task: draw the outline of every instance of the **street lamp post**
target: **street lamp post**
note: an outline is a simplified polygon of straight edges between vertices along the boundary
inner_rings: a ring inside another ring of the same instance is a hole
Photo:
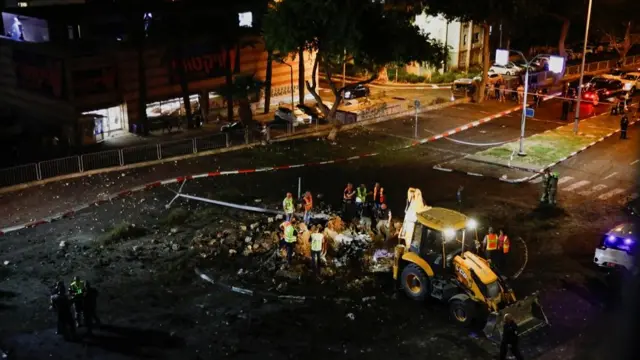
[[[509,60],[508,52],[513,52],[519,55],[524,59],[526,68],[525,71],[524,96],[523,101],[521,121],[521,131],[519,143],[519,149],[518,156],[526,156],[524,149],[524,145],[526,122],[526,112],[528,105],[527,96],[528,98],[529,78],[529,70],[533,62],[541,56],[549,56],[550,58],[555,60],[557,57],[544,54],[539,54],[535,56],[529,61],[522,52],[517,50],[503,50],[499,49],[496,53],[496,63],[503,63],[500,65],[505,65]],[[554,72],[561,71],[556,69],[550,69]],[[554,66],[555,67],[555,62],[553,62]]]
[[[589,0],[587,17],[583,48],[580,77],[579,80],[577,96],[577,105],[575,113],[574,122],[574,126],[573,130],[576,135],[579,129],[579,121],[581,101],[583,82],[584,72],[586,60],[586,51],[588,39],[589,29],[591,16],[592,6],[592,0]]]

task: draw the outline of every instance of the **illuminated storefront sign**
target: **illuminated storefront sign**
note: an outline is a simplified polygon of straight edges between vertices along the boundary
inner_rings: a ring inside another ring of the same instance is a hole
[[[218,53],[213,54],[208,51],[193,51],[188,55],[181,58],[173,58],[170,62],[170,69],[171,81],[175,83],[179,83],[183,73],[187,81],[200,80],[224,76],[227,68],[231,67],[234,73],[239,73],[239,53],[235,48],[229,51],[229,57],[230,63],[227,65],[227,50],[223,50]]]
[[[13,54],[13,58],[15,67],[16,85],[22,89],[61,99],[65,97],[64,84],[64,73],[62,60],[50,58],[39,54],[30,53],[14,49]]]
[[[103,68],[73,71],[73,86],[75,97],[82,97],[88,95],[104,94],[114,92],[117,90],[117,73],[115,67],[107,67]]]

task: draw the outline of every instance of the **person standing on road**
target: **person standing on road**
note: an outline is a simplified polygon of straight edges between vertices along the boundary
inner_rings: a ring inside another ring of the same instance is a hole
[[[297,241],[297,233],[294,227],[293,223],[295,222],[295,218],[291,218],[292,220],[283,222],[279,227],[283,230],[283,234],[281,243],[281,247],[285,247],[286,251],[287,260],[287,264],[291,266],[294,249],[295,244]]]
[[[550,170],[548,168],[544,170],[542,177],[543,177],[543,181],[541,183],[543,188],[542,195],[540,199],[540,203],[543,204],[547,204],[549,200],[549,189],[551,174],[550,175]]]
[[[86,282],[86,291],[84,297],[84,317],[85,323],[87,330],[87,334],[92,335],[93,325],[94,323],[100,327],[101,322],[97,315],[97,303],[98,291],[88,282]]]
[[[557,189],[558,188],[559,174],[555,171],[550,174],[548,196],[549,204],[554,205],[556,205]]]
[[[83,316],[84,310],[83,310],[85,290],[86,290],[85,283],[77,276],[75,276],[72,283],[70,284],[69,291],[74,307],[75,312],[76,326],[79,327],[83,325]]]
[[[343,192],[343,208],[342,215],[343,219],[346,223],[350,223],[354,216],[355,209],[354,208],[354,198],[356,193],[353,188],[353,184],[348,183],[346,187]]]
[[[365,185],[366,184],[362,184],[357,188],[356,195],[356,203],[358,214],[361,215],[363,209],[366,204],[367,200],[367,189]]]
[[[311,257],[312,267],[316,275],[319,275],[320,268],[321,262],[321,255],[325,249],[325,245],[324,236],[322,232],[322,226],[318,225],[316,228],[315,225],[312,229],[312,233],[310,237],[311,247]]]
[[[628,117],[626,114],[621,117],[620,126],[620,139],[627,139],[627,131],[629,123]]]
[[[53,295],[50,298],[50,309],[56,311],[57,315],[57,334],[63,336],[65,340],[73,340],[75,337],[75,325],[71,309],[72,303],[66,293],[64,282],[59,281]]]
[[[383,190],[380,184],[381,183],[376,182],[371,193],[372,197],[372,200],[375,208],[378,209],[383,202],[382,200],[381,202],[382,192]]]
[[[518,327],[513,319],[512,315],[507,313],[504,317],[504,322],[502,338],[500,346],[500,360],[507,360],[507,355],[510,349],[512,355],[518,360],[522,360],[524,359],[520,351],[518,342],[519,338]]]
[[[562,103],[562,111],[561,118],[559,118],[563,121],[566,121],[568,118],[570,107],[570,105],[569,100],[565,99]]]
[[[501,228],[498,235],[498,249],[500,252],[500,257],[498,266],[501,271],[504,272],[506,267],[507,259],[508,254],[510,250],[510,240]]]
[[[285,197],[282,204],[283,204],[283,210],[285,214],[285,219],[286,221],[290,221],[292,219],[295,209],[292,193],[288,192]]]
[[[492,227],[489,227],[488,233],[484,238],[482,244],[486,251],[485,254],[486,259],[490,261],[491,263],[495,264],[497,258],[496,254],[498,249],[498,238],[494,231]]]
[[[575,111],[576,99],[577,95],[576,94],[576,89],[572,87],[569,89],[568,96],[570,99],[570,112],[574,112]]]
[[[517,88],[518,100],[518,101],[521,105],[523,103],[524,99],[524,87],[522,83],[521,82]]]
[[[505,102],[506,100],[506,85],[505,83],[501,81],[499,84],[499,101],[501,102]]]
[[[313,205],[313,199],[311,194],[308,190],[303,197],[304,214],[303,219],[304,223],[308,226],[310,222],[311,217],[311,213]]]

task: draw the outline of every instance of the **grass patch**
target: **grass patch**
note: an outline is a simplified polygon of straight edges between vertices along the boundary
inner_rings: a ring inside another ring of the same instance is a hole
[[[98,238],[98,243],[101,245],[107,246],[119,243],[128,240],[136,238],[143,236],[147,233],[146,229],[124,222],[113,227],[107,231]]]
[[[173,208],[162,222],[164,225],[171,226],[181,225],[185,223],[189,216],[189,212],[185,209],[180,207],[181,208]]]
[[[524,163],[539,165],[547,165],[567,156],[580,149],[611,131],[607,129],[606,131],[598,131],[590,134],[594,137],[580,136],[575,136],[571,131],[554,131],[542,134],[537,134],[525,139],[525,147],[526,157],[518,157],[516,161]],[[519,142],[515,141],[474,154],[478,156],[486,156],[504,160],[509,160],[514,152],[517,152],[519,148]]]

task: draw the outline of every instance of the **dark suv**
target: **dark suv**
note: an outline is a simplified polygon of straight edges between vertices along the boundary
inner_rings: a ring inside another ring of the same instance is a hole
[[[596,101],[611,101],[624,93],[624,84],[620,80],[601,77],[594,77],[587,85],[583,93],[583,97],[587,100]]]

